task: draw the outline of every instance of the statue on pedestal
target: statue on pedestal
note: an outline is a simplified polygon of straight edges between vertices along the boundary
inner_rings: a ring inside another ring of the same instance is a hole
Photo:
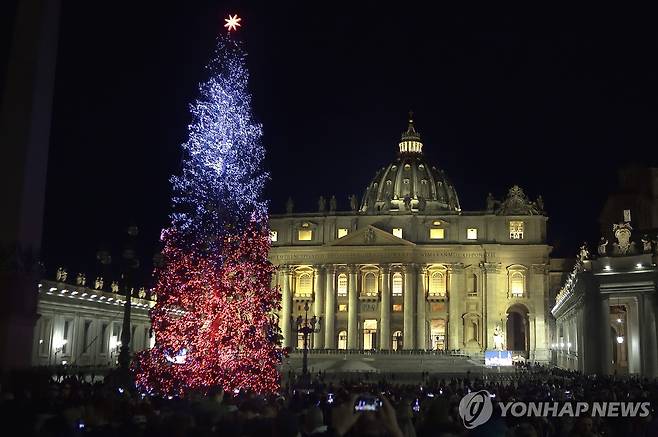
[[[293,213],[294,203],[291,197],[289,197],[286,203],[286,212],[287,214],[291,214]]]
[[[325,212],[326,208],[326,202],[324,197],[322,196],[320,196],[318,202],[318,212],[323,213]]]
[[[336,198],[334,195],[332,195],[329,202],[329,211],[330,213],[334,213],[336,210],[337,205]]]
[[[350,207],[352,212],[356,212],[358,208],[358,202],[356,197],[354,194],[349,197]]]
[[[492,194],[493,193],[488,193],[486,200],[486,210],[490,212],[492,212],[494,209],[495,204],[495,200]]]
[[[111,291],[114,293],[118,293],[119,291],[119,285],[117,281],[113,281],[111,284]]]
[[[537,198],[536,202],[537,208],[539,213],[543,213],[545,211],[544,208],[544,203],[543,198],[540,194]]]
[[[76,278],[76,285],[83,286],[85,286],[86,282],[86,277],[84,273],[79,273]]]
[[[500,325],[496,325],[496,326],[493,333],[493,337],[494,349],[499,350],[504,350],[503,341],[503,334]]]
[[[403,200],[405,207],[406,210],[411,211],[411,197],[408,195],[406,195]]]
[[[589,259],[590,258],[590,254],[586,242],[584,242],[581,246],[579,250],[578,258],[580,262],[582,262]]]
[[[420,212],[424,212],[426,208],[427,204],[425,198],[421,197],[418,202],[418,209]]]
[[[651,253],[652,251],[652,243],[648,235],[646,234],[645,233],[641,240],[643,244],[643,253]]]
[[[99,277],[96,278],[94,284],[94,289],[99,290],[103,288],[103,278],[99,276]]]
[[[60,266],[57,270],[56,275],[56,280],[59,282],[66,282],[67,276],[67,272],[65,268],[61,267]]]
[[[601,256],[606,256],[607,254],[607,247],[608,241],[605,237],[601,237],[598,246],[598,254]]]

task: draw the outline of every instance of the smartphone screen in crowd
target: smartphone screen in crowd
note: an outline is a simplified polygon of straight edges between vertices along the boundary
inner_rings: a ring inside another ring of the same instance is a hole
[[[355,411],[377,411],[382,407],[382,402],[380,398],[373,396],[368,395],[364,395],[358,397],[355,403],[354,408]]]

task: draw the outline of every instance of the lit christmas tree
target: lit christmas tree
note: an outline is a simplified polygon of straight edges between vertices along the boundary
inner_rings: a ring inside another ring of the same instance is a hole
[[[267,204],[261,198],[264,184],[268,176],[261,167],[264,156],[261,126],[253,120],[244,53],[240,44],[226,37],[219,37],[214,59],[209,63],[210,79],[200,85],[200,97],[191,107],[193,122],[189,127],[189,140],[183,145],[184,156],[181,176],[172,177],[174,193],[171,227],[163,231],[163,265],[155,270],[157,303],[150,313],[155,336],[155,347],[139,354],[133,363],[136,385],[141,390],[160,395],[182,395],[191,390],[206,391],[214,387],[272,393],[278,389],[279,379],[277,368],[282,356],[274,313],[279,309],[280,292],[270,284],[274,268],[267,258],[270,242],[267,221]]]

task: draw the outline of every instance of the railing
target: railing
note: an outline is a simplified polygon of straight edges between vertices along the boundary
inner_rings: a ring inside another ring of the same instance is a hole
[[[458,350],[424,350],[420,349],[408,350],[376,350],[342,349],[309,349],[308,351],[309,355],[412,355],[435,356],[442,356],[463,357],[470,358],[470,355]],[[296,349],[290,351],[290,354],[301,354],[302,350]]]

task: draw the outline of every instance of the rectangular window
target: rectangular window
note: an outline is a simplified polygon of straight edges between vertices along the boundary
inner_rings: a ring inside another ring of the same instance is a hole
[[[149,329],[148,327],[144,327],[143,329],[144,333],[143,340],[143,349],[148,349],[150,348],[149,339]]]
[[[271,242],[277,242],[278,240],[278,232],[273,230],[271,231],[270,232],[270,236]]]
[[[312,239],[312,230],[308,229],[302,229],[298,230],[298,240],[301,241],[311,241]]]
[[[392,230],[393,235],[399,238],[403,238],[402,228],[393,228],[393,232]]]
[[[104,354],[107,353],[108,349],[108,323],[102,323],[101,328],[101,335],[100,339],[101,349],[100,353]]]
[[[477,228],[468,228],[467,231],[467,239],[470,240],[477,240],[477,235],[478,231]]]
[[[120,347],[121,343],[121,338],[122,326],[120,322],[115,322],[112,327],[112,331],[109,343],[110,353],[118,352],[118,348]]]
[[[62,355],[68,354],[70,350],[69,344],[70,342],[72,321],[68,320],[65,320],[64,323],[62,338],[63,342],[62,349]]]
[[[39,342],[39,353],[43,356],[47,356],[49,352],[49,347],[52,328],[52,318],[43,318],[41,322]]]
[[[510,221],[509,223],[509,227],[510,239],[523,239],[524,231],[524,222],[522,221]]]
[[[395,296],[402,296],[403,286],[403,281],[402,274],[398,272],[393,275],[392,288],[392,295]]]
[[[468,294],[472,296],[477,294],[478,284],[478,279],[476,274],[467,274],[466,276],[467,282],[467,286]]]
[[[393,312],[402,312],[403,308],[402,304],[393,304]]]
[[[342,297],[347,296],[347,275],[343,274],[340,274],[338,278],[338,296]]]
[[[347,304],[339,304],[338,308],[339,312],[346,312],[347,310]]]
[[[512,272],[510,276],[510,287],[511,295],[515,297],[522,297],[524,293],[525,283],[525,278],[522,272]]]
[[[83,341],[83,353],[87,353],[89,349],[91,341],[92,341],[91,336],[91,331],[92,321],[88,320],[84,320]]]
[[[445,237],[445,229],[441,228],[431,228],[430,231],[430,239],[444,239]]]
[[[337,237],[340,238],[344,237],[344,236],[348,235],[348,229],[346,228],[338,228]]]

